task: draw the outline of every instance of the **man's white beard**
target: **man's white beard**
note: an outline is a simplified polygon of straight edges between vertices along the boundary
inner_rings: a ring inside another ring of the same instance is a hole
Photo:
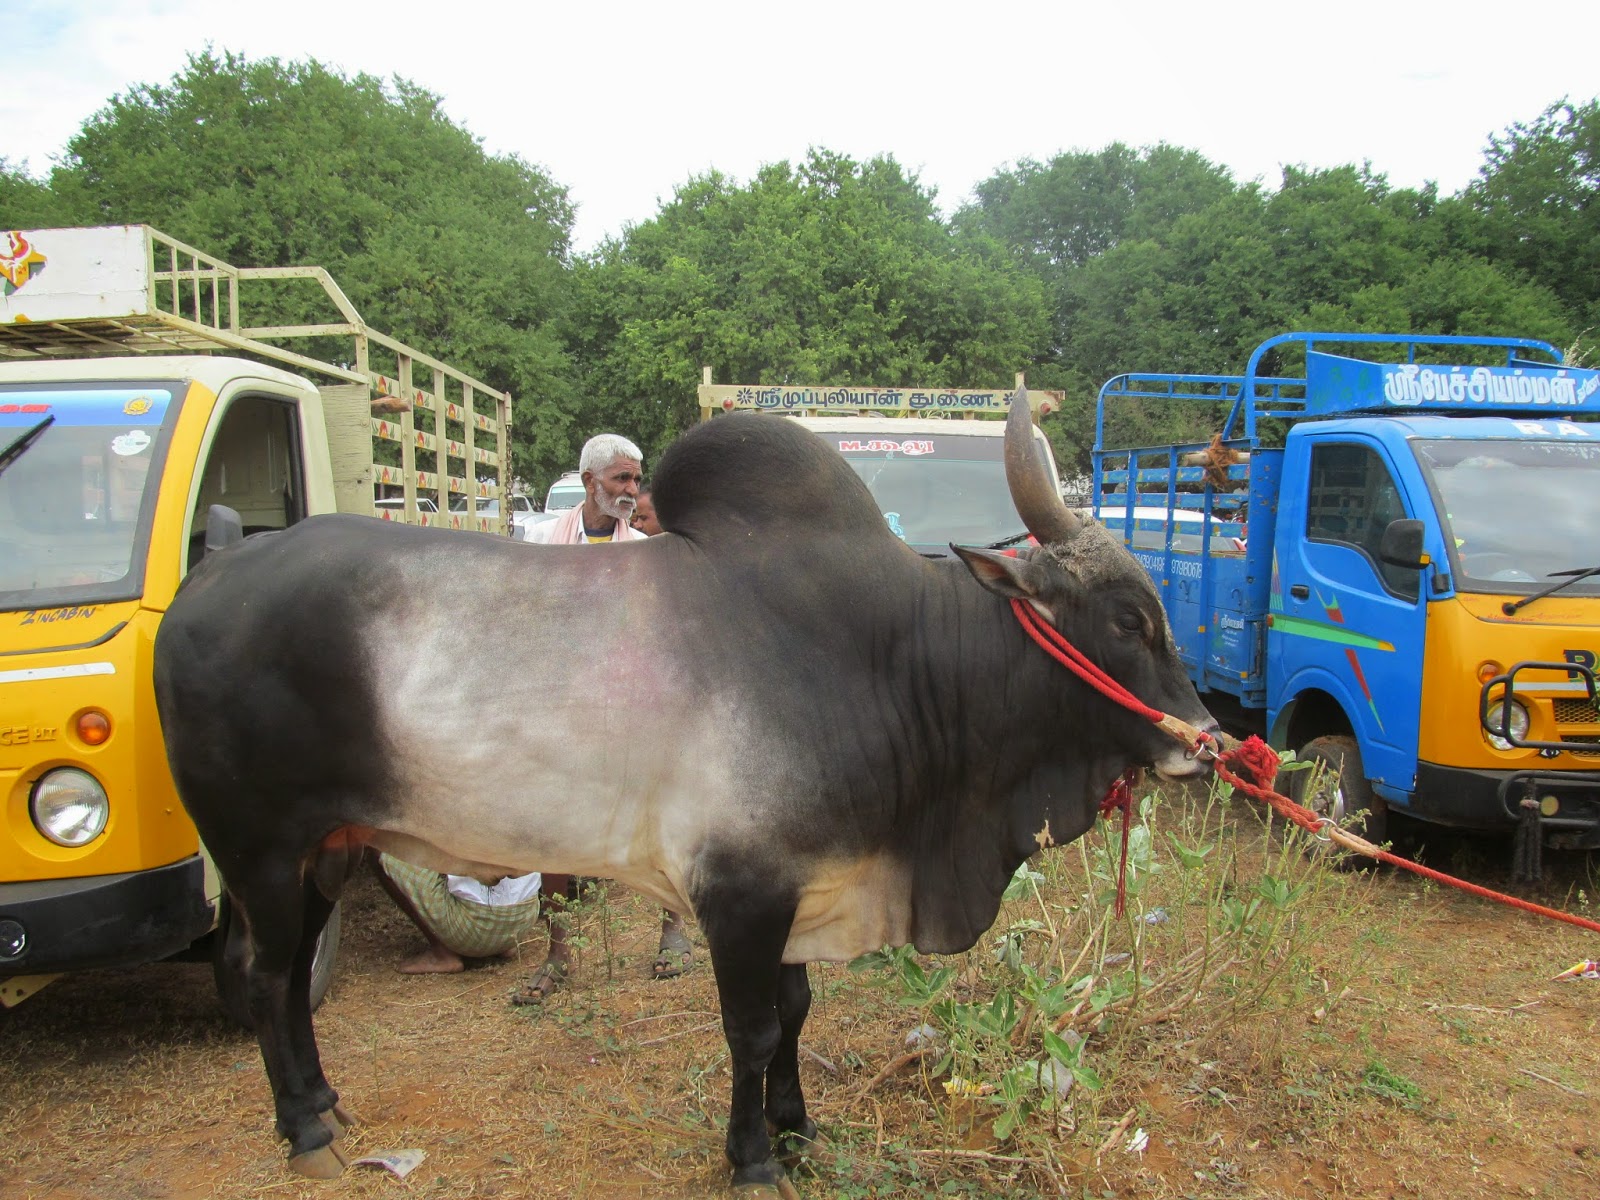
[[[603,489],[599,489],[599,493],[596,500],[597,506],[603,514],[617,521],[628,522],[635,506],[635,501],[625,495],[613,499]]]

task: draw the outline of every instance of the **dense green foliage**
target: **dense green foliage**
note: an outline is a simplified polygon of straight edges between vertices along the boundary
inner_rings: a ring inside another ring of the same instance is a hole
[[[585,273],[592,301],[578,356],[589,372],[587,391],[614,399],[603,420],[634,425],[656,449],[698,414],[694,389],[707,365],[718,382],[910,384],[979,387],[1005,380],[1033,357],[1045,331],[1043,292],[991,238],[953,235],[940,218],[929,195],[890,158],[858,164],[840,156],[815,151],[801,166],[769,165],[745,188],[714,174],[687,183],[657,216],[603,247]]]
[[[1238,373],[1255,344],[1288,329],[1498,334],[1543,337],[1562,344],[1574,334],[1573,313],[1543,275],[1494,252],[1483,211],[1425,190],[1392,189],[1382,177],[1350,166],[1314,171],[1288,168],[1278,191],[1235,185],[1223,171],[1193,153],[1162,145],[1140,153],[1116,144],[1099,153],[1061,154],[1047,164],[1025,162],[980,184],[975,204],[958,214],[957,224],[1002,238],[1052,295],[1054,327],[1048,366],[1035,374],[1064,383],[1071,401],[1056,436],[1063,457],[1083,462],[1092,439],[1093,396],[1098,385],[1121,371]],[[1145,427],[1131,435],[1150,440],[1181,432],[1162,423],[1185,416],[1168,409],[1142,414]]]
[[[485,154],[477,138],[444,116],[438,98],[411,83],[341,75],[315,62],[254,61],[204,52],[168,84],[137,86],[88,119],[46,182],[0,163],[0,227],[144,221],[239,266],[321,264],[334,273],[368,321],[516,395],[516,473],[535,489],[574,463],[583,438],[604,428],[635,436],[651,456],[698,415],[694,390],[706,365],[719,383],[1005,386],[1020,369],[1034,385],[1066,389],[1068,408],[1048,425],[1066,466],[1086,460],[1096,386],[1124,370],[1236,372],[1259,340],[1293,328],[1531,335],[1566,345],[1600,321],[1600,102],[1561,103],[1489,140],[1480,177],[1458,197],[1395,187],[1366,168],[1287,169],[1277,189],[1237,183],[1226,169],[1185,148],[1108,146],[1005,167],[977,186],[974,201],[946,221],[925,188],[888,156],[859,163],[819,148],[798,164],[771,163],[745,184],[713,172],[688,181],[653,215],[582,258],[569,251],[572,210],[564,187],[521,159]],[[328,320],[309,296],[287,292],[277,311],[252,320]],[[1132,414],[1134,436],[1151,440],[1179,430],[1156,411]]]
[[[516,402],[516,466],[525,475],[540,458],[565,458],[572,407],[570,363],[558,327],[568,308],[570,206],[564,189],[521,160],[488,156],[470,133],[447,120],[436,97],[403,81],[389,87],[367,75],[347,79],[315,62],[248,61],[206,53],[191,57],[187,69],[166,86],[145,85],[119,96],[87,121],[49,181],[60,222],[77,224],[146,223],[237,266],[322,265],[334,275],[368,323],[512,393]],[[289,289],[246,319],[259,324],[338,320],[317,290]]]

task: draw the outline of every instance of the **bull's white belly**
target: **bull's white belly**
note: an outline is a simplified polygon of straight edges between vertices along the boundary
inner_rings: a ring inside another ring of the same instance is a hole
[[[381,722],[399,787],[393,818],[373,838],[374,844],[438,869],[455,870],[474,865],[504,871],[538,870],[597,875],[622,881],[680,912],[688,912],[687,879],[692,859],[711,829],[734,831],[753,820],[734,800],[734,767],[756,736],[727,699],[686,695],[671,661],[638,647],[615,630],[596,644],[577,646],[575,637],[489,644],[444,621],[432,628],[408,630],[404,658],[389,649],[375,656]]]
[[[806,803],[792,794],[797,773],[732,696],[696,696],[669,655],[603,622],[588,637],[568,618],[565,635],[492,640],[441,617],[408,626],[402,655],[391,645],[372,644],[382,727],[402,794],[394,796],[394,815],[371,837],[374,845],[409,861],[451,873],[493,875],[537,870],[614,878],[680,913],[692,913],[689,878],[708,843],[733,853],[772,858],[795,872],[801,891],[784,961],[841,961],[910,938],[909,873],[885,855],[801,864],[790,856],[775,820],[777,802]]]

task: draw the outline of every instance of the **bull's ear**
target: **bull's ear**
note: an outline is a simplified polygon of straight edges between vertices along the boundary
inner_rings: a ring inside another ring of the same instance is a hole
[[[1028,558],[1015,557],[994,551],[951,545],[951,550],[961,558],[975,578],[983,587],[1005,598],[1025,600],[1048,621],[1054,624],[1055,616],[1052,609],[1040,598],[1044,572]]]

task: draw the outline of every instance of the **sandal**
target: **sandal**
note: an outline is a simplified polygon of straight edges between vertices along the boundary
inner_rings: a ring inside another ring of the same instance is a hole
[[[690,967],[692,962],[692,945],[686,933],[680,929],[669,929],[662,934],[658,952],[652,966],[652,978],[660,980],[678,977]]]
[[[547,959],[527,982],[512,990],[509,1001],[514,1005],[523,1006],[539,1006],[562,985],[568,975],[568,964],[559,960]]]

